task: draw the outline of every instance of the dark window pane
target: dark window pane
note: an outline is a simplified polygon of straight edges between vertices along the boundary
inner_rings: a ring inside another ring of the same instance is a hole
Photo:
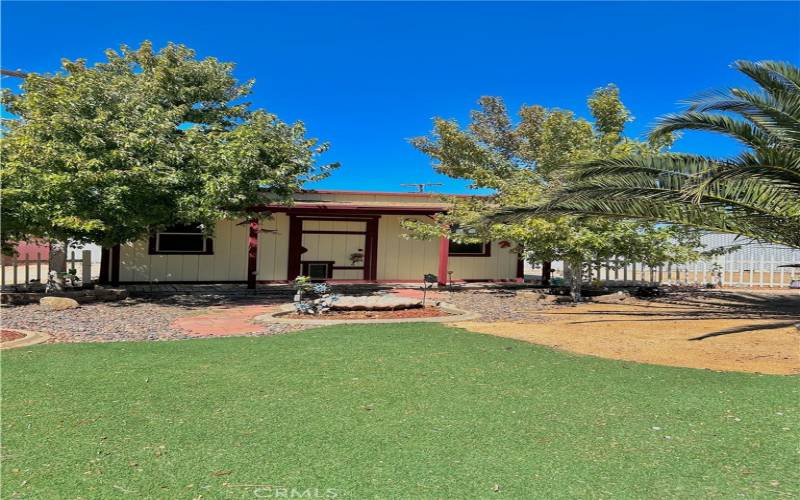
[[[449,254],[484,254],[485,244],[483,243],[458,243],[450,240],[449,245]]]
[[[309,264],[309,277],[312,279],[326,279],[328,276],[328,264]]]
[[[204,252],[205,237],[201,234],[168,234],[160,233],[158,237],[158,251],[165,252]]]

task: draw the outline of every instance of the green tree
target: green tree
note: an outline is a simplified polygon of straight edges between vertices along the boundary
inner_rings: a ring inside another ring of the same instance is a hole
[[[251,110],[245,100],[254,82],[239,84],[233,76],[233,64],[220,62],[213,58],[197,59],[194,50],[171,43],[156,53],[148,41],[136,49],[107,50],[106,61],[89,67],[84,60],[62,61],[62,71],[51,75],[28,74],[17,94],[6,90],[1,101],[13,118],[3,120],[3,134],[0,141],[3,212],[2,247],[7,252],[12,242],[36,236],[58,241],[97,242],[105,247],[138,239],[157,228],[178,223],[200,223],[210,232],[219,219],[246,215],[246,207],[263,201],[263,195],[285,200],[306,181],[324,178],[335,165],[316,166],[316,157],[328,147],[306,137],[303,123],[287,124],[264,110]]]
[[[699,236],[696,232],[674,227],[631,221],[568,216],[543,216],[528,213],[501,220],[492,217],[498,210],[539,204],[563,184],[564,165],[611,155],[656,154],[670,142],[645,143],[625,138],[622,134],[625,123],[631,120],[630,114],[619,99],[619,91],[613,84],[596,90],[589,99],[589,106],[595,120],[593,124],[565,110],[547,109],[540,106],[522,106],[514,124],[502,100],[496,97],[484,97],[479,101],[480,109],[472,112],[469,126],[463,130],[456,121],[436,118],[431,136],[412,139],[412,144],[435,160],[434,169],[453,178],[469,180],[472,188],[493,190],[489,196],[451,199],[453,209],[436,217],[433,222],[405,222],[409,237],[422,238],[445,236],[460,242],[495,240],[511,240],[517,242],[527,261],[548,263],[553,260],[565,260],[579,278],[572,280],[576,300],[580,295],[580,280],[590,261],[619,258],[656,265],[666,262],[683,262],[700,258]]]
[[[507,210],[506,214],[525,217],[532,214],[576,213],[631,218],[644,221],[673,223],[714,231],[738,234],[764,241],[800,248],[800,69],[793,64],[771,61],[755,62],[737,61],[735,67],[761,87],[756,91],[739,88],[705,94],[689,101],[690,107],[683,113],[664,116],[651,134],[651,140],[658,141],[678,130],[698,130],[721,134],[737,139],[746,149],[734,158],[719,159],[687,154],[652,155],[638,154],[621,157],[603,157],[573,166],[569,181],[554,194],[549,204],[538,208],[536,203]]]

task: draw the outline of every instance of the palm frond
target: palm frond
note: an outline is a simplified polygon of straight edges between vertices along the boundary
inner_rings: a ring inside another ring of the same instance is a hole
[[[800,69],[788,63],[768,61],[757,62],[737,61],[736,67],[761,86],[758,91],[737,89],[707,93],[688,101],[688,112],[664,116],[650,134],[656,136],[686,129],[722,134],[740,141],[748,149],[735,158],[717,159],[685,154],[672,154],[603,159],[570,167],[567,186],[554,194],[549,202],[533,207],[514,207],[495,214],[498,220],[557,214],[579,214],[629,218],[692,226],[706,230],[734,233],[764,241],[778,243],[800,248]]]
[[[737,120],[729,116],[705,113],[697,111],[689,111],[681,114],[668,114],[658,120],[656,128],[651,132],[651,136],[657,137],[681,130],[695,130],[715,132],[723,134],[735,139],[750,147],[757,148],[766,146],[770,138],[768,134],[752,124],[742,120]],[[704,109],[700,107],[696,109]]]
[[[783,90],[800,91],[800,69],[790,63],[777,61],[766,61],[754,62],[743,60],[739,60],[734,63],[735,68],[749,77],[761,87],[769,92]]]

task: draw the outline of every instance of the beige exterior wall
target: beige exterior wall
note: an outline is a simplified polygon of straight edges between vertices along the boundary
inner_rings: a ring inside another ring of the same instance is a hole
[[[148,244],[146,240],[121,246],[120,259],[120,281],[127,282],[204,281],[208,282],[247,281],[248,225],[232,221],[222,221],[214,231],[214,255],[148,255]],[[400,222],[404,219],[430,220],[426,217],[386,215],[380,217],[378,226],[377,279],[384,281],[420,281],[425,274],[438,274],[439,240],[409,240],[401,237],[402,231]],[[259,236],[257,267],[257,281],[285,281],[288,273],[289,217],[282,213],[275,213],[272,218],[262,221]],[[512,279],[516,277],[517,255],[493,241],[490,257],[449,257],[449,270],[453,271],[452,280],[476,279]],[[364,250],[364,235],[328,234],[304,234],[303,245],[309,250],[302,255],[302,260],[336,261],[336,266],[352,266],[349,256],[360,249]],[[310,230],[364,231],[365,222],[327,221],[304,221],[304,229]],[[363,280],[363,270],[334,270],[334,279],[347,280]]]
[[[450,256],[448,262],[449,271],[453,271],[452,280],[460,280],[507,279],[512,279],[516,278],[518,254],[509,250],[509,248],[501,248],[498,242],[491,242],[490,257],[476,257]]]
[[[438,274],[439,254],[439,240],[409,240],[402,238],[401,220],[408,219],[424,221],[426,218],[403,216],[382,216],[379,224],[377,280],[421,280],[425,274]],[[485,257],[458,257],[452,256],[448,258],[448,270],[453,271],[452,280],[486,280],[515,279],[516,275],[518,255],[506,248],[501,248],[498,242],[491,242],[491,256]]]
[[[424,220],[424,218],[404,216],[382,216],[379,221],[378,236],[377,280],[422,280],[425,274],[438,274],[438,254],[439,244],[438,240],[409,240],[401,237],[402,231],[400,224],[401,220],[406,219]]]
[[[366,236],[361,234],[303,234],[301,245],[309,250],[301,256],[301,261],[334,261],[334,266],[353,267],[359,267],[364,265],[364,261],[353,263],[350,259],[351,254],[360,253],[364,256],[365,250]],[[304,231],[343,231],[366,232],[366,221],[327,221],[303,220],[303,227]],[[332,278],[336,280],[359,280],[364,279],[364,269],[333,269]]]
[[[223,221],[217,225],[214,235],[214,255],[148,255],[148,240],[142,240],[120,246],[120,281],[127,282],[199,281],[221,282],[226,281],[246,281],[247,268],[248,225],[239,225],[234,221]]]
[[[259,235],[257,270],[257,280],[270,281],[286,280],[287,276],[289,231],[289,217],[282,213],[275,213],[272,218],[261,222],[261,231]]]

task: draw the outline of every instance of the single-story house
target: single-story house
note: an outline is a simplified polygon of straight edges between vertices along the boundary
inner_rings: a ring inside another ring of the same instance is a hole
[[[141,283],[246,283],[253,288],[258,283],[288,282],[303,274],[317,280],[390,283],[422,282],[425,274],[437,275],[439,283],[473,281],[516,281],[522,278],[522,263],[511,242],[496,241],[479,244],[460,244],[446,240],[412,240],[403,238],[401,224],[404,219],[423,220],[448,209],[443,195],[424,193],[400,193],[316,190],[297,193],[291,206],[267,203],[251,209],[261,220],[227,220],[219,223],[210,237],[205,237],[200,228],[188,226],[169,228],[146,239],[104,250],[101,281],[124,284]]]

